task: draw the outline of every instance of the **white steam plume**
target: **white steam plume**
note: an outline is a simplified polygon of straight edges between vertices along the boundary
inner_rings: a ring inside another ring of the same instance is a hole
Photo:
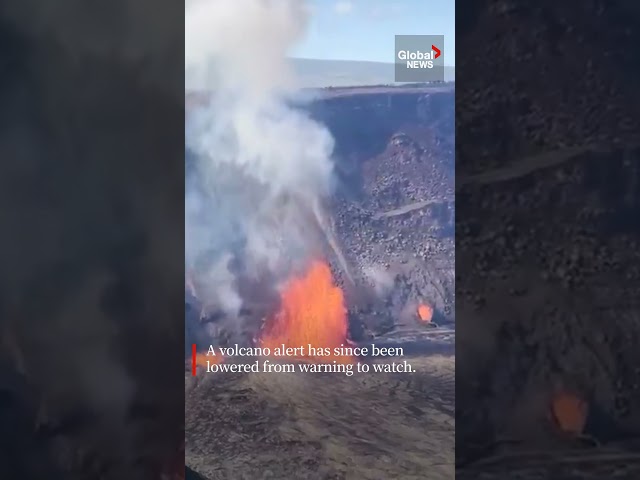
[[[228,255],[238,260],[235,282],[239,273],[254,277],[267,271],[274,280],[280,280],[307,259],[316,245],[319,222],[314,208],[331,188],[333,140],[328,131],[289,101],[295,93],[295,86],[287,60],[288,51],[303,35],[307,19],[307,9],[301,0],[190,0],[186,6],[186,86],[206,93],[204,105],[187,115],[187,147],[196,158],[188,169],[186,225],[186,268],[194,273],[209,297],[218,295],[217,305],[233,315],[239,307],[238,302],[229,302],[231,281],[223,286],[206,272],[220,271],[210,266],[225,262],[228,272],[234,271]]]
[[[0,217],[4,234],[0,257],[5,277],[0,278],[0,361],[3,372],[18,371],[25,384],[11,385],[11,394],[22,401],[30,398],[41,403],[44,424],[64,426],[70,413],[90,412],[95,420],[63,436],[73,452],[81,441],[84,452],[99,454],[98,464],[108,459],[116,478],[132,478],[131,469],[151,428],[129,417],[133,403],[151,401],[164,420],[152,423],[161,451],[176,452],[180,441],[175,434],[158,435],[156,427],[180,425],[183,395],[168,387],[169,376],[152,376],[146,362],[163,371],[170,364],[182,299],[174,280],[183,269],[182,261],[166,255],[167,250],[182,244],[181,227],[167,232],[167,223],[180,217],[173,209],[180,199],[172,176],[180,150],[169,117],[180,112],[183,79],[173,66],[182,56],[182,24],[176,29],[182,6],[167,0],[114,0],[100,4],[78,0],[61,0],[54,3],[28,0],[0,3],[0,23],[3,107],[0,112]],[[31,433],[18,422],[12,422],[18,430],[2,432],[23,446],[31,443],[39,429],[35,423]],[[35,463],[42,458],[28,447],[23,453]],[[52,453],[48,441],[36,449]],[[145,442],[145,456],[153,454]]]
[[[377,265],[368,265],[363,268],[363,273],[365,277],[374,288],[376,295],[381,297],[390,292],[394,285],[395,277],[391,272]]]

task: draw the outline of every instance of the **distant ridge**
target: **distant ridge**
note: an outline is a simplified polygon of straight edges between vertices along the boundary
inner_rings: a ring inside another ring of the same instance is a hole
[[[310,88],[334,87],[394,84],[394,63],[360,61],[326,60],[298,58],[292,58],[292,64],[298,78],[301,87]],[[455,67],[445,67],[445,81],[450,82],[455,80]]]
[[[297,58],[291,58],[291,64],[298,80],[298,86],[302,88],[351,87],[389,85],[394,85],[395,68],[393,63],[360,61],[328,60]],[[205,85],[191,79],[186,74],[185,85],[187,91],[201,91],[207,89]],[[445,82],[455,82],[455,67],[449,65],[445,70]],[[396,85],[404,85],[402,82]]]

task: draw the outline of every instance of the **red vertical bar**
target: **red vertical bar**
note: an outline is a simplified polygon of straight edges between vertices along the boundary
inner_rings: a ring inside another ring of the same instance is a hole
[[[192,376],[196,376],[196,344],[192,344]]]

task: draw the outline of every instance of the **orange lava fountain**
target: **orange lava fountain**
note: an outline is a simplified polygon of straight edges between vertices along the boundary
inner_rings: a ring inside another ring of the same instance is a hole
[[[432,319],[433,315],[433,308],[430,306],[426,304],[420,304],[418,308],[418,314],[421,321],[425,323],[430,323]]]
[[[261,341],[262,346],[272,350],[282,346],[294,348],[304,346],[308,354],[307,346],[317,349],[331,348],[330,354],[323,356],[305,355],[306,358],[322,363],[351,363],[355,360],[349,356],[334,355],[333,348],[344,346],[348,347],[347,333],[348,329],[347,314],[342,290],[334,284],[330,267],[324,262],[314,260],[303,277],[290,279],[281,295],[281,310],[273,317],[267,321]]]
[[[219,354],[215,356],[211,355],[207,355],[206,353],[196,353],[196,364],[198,367],[202,367],[206,368],[209,365],[219,364],[223,362],[223,357]]]

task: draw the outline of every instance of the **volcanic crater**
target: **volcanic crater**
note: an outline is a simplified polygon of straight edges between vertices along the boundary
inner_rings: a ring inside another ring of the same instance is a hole
[[[186,286],[186,345],[204,345],[203,324],[211,343],[222,345],[240,344],[330,347],[368,345],[401,346],[415,373],[346,374],[342,373],[204,373],[191,376],[190,361],[185,361],[186,417],[185,463],[195,472],[207,479],[275,478],[290,479],[448,479],[454,476],[454,344],[455,338],[454,287],[454,85],[432,86],[339,88],[322,90],[306,108],[311,117],[327,127],[335,140],[334,159],[336,185],[332,196],[323,204],[323,229],[329,232],[325,244],[307,270],[293,276],[278,299],[261,298],[241,309],[239,317],[266,319],[255,329],[242,335],[228,329],[225,314],[213,308],[204,308],[194,285]],[[219,360],[233,364],[233,358]]]

